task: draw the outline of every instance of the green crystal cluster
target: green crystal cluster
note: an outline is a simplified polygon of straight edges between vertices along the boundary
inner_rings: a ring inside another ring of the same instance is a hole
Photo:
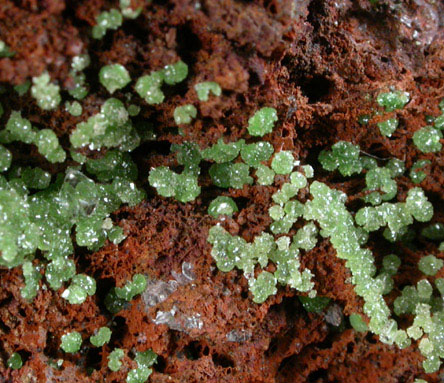
[[[61,344],[60,346],[63,351],[67,353],[75,353],[79,351],[82,344],[82,338],[80,333],[75,331],[66,334],[61,337]]]
[[[442,131],[431,126],[427,126],[420,129],[414,133],[413,137],[413,141],[415,145],[421,152],[426,153],[438,152],[442,150],[442,145],[440,141],[443,137]]]
[[[333,171],[337,169],[344,176],[349,176],[356,173],[360,173],[362,171],[363,165],[359,157],[360,150],[359,146],[343,141],[339,141],[332,146],[331,151],[327,151],[323,150],[319,155],[318,159],[324,169],[328,171]]]
[[[145,383],[148,379],[152,372],[151,368],[157,360],[157,355],[150,349],[143,352],[136,352],[135,360],[137,364],[137,368],[129,371],[127,376],[126,383]]]
[[[53,163],[60,162],[64,162],[66,158],[66,154],[60,145],[57,137],[51,129],[46,129],[38,130],[31,125],[30,121],[22,117],[20,112],[12,111],[10,116],[6,124],[6,128],[0,132],[0,143],[5,144],[9,144],[13,142],[20,141],[29,144],[33,144],[37,146],[39,153],[43,155],[48,161]],[[3,169],[7,170],[9,167],[10,152],[6,150],[3,146],[0,147],[0,160],[3,164]]]
[[[105,344],[109,342],[111,338],[112,332],[108,327],[101,327],[101,328],[97,330],[95,334],[90,337],[90,341],[93,346],[97,347],[101,347]]]
[[[218,83],[214,82],[202,82],[195,85],[194,88],[197,94],[199,100],[205,102],[209,100],[210,91],[214,96],[220,96],[222,92],[221,88]]]
[[[249,119],[248,124],[248,131],[251,136],[264,136],[264,135],[272,132],[274,127],[275,122],[278,120],[277,113],[275,109],[271,107],[264,107],[259,110]]]
[[[113,64],[102,67],[99,73],[99,80],[102,85],[106,88],[109,93],[113,94],[115,91],[123,88],[130,83],[131,79],[129,73],[123,65],[119,64]]]
[[[49,74],[46,71],[39,76],[32,79],[33,84],[31,88],[31,94],[36,100],[39,107],[44,110],[52,110],[56,108],[61,101],[60,90],[59,86],[51,83]]]
[[[390,112],[398,109],[402,109],[410,100],[410,96],[408,92],[396,90],[395,91],[385,92],[378,95],[376,100],[379,105],[384,108],[388,112]]]
[[[101,107],[100,112],[92,116],[86,121],[78,123],[75,130],[70,134],[70,142],[75,149],[88,146],[91,150],[99,149],[103,147],[118,147],[120,151],[131,151],[139,146],[141,139],[136,129],[132,123],[127,110],[123,102],[115,98],[110,98],[104,102]]]
[[[119,371],[122,366],[122,362],[121,360],[124,356],[125,355],[125,351],[123,349],[119,348],[115,348],[108,356],[108,367],[111,371],[115,372]]]
[[[164,100],[164,95],[161,89],[163,83],[170,85],[174,85],[183,81],[188,76],[188,66],[182,61],[180,60],[174,64],[167,65],[161,70],[152,72],[148,75],[143,76],[138,79],[135,86],[135,91],[149,104],[161,104]]]

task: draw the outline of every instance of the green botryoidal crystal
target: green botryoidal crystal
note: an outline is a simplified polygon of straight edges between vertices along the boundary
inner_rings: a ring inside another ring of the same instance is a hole
[[[122,366],[122,364],[121,360],[124,356],[125,354],[124,350],[119,348],[115,348],[108,356],[108,368],[112,371],[116,372],[119,371]]]
[[[85,54],[81,54],[73,57],[71,65],[72,70],[77,72],[81,72],[89,66],[91,62],[90,57],[86,52]]]
[[[131,79],[129,73],[123,65],[119,64],[110,64],[112,65],[107,65],[101,68],[99,74],[99,80],[102,85],[106,88],[109,93],[113,94],[115,91],[123,88],[130,83]]]
[[[82,114],[82,110],[83,110],[81,105],[78,101],[75,101],[71,102],[66,102],[65,104],[65,108],[67,112],[76,117],[80,116]]]
[[[278,119],[276,109],[269,107],[264,107],[259,110],[249,119],[248,124],[248,132],[253,136],[264,136],[264,135],[272,132],[274,127],[275,121],[276,123]]]
[[[174,144],[171,147],[171,151],[176,153],[176,157],[179,164],[184,166],[184,171],[199,174],[200,170],[199,165],[202,159],[202,154],[200,148],[196,143],[190,142],[184,142],[182,145]]]
[[[416,187],[409,190],[406,200],[406,208],[411,215],[419,222],[425,222],[429,221],[432,217],[434,212],[433,205],[429,202],[422,189],[418,187]]]
[[[19,369],[23,366],[23,362],[21,357],[19,353],[15,352],[14,352],[7,361],[7,367],[15,370]]]
[[[21,290],[21,295],[24,299],[29,301],[33,299],[37,294],[39,287],[39,282],[42,277],[39,271],[39,268],[34,266],[31,261],[25,261],[22,266],[23,272],[23,276],[25,280],[25,286]]]
[[[24,183],[28,188],[33,189],[46,189],[50,185],[51,179],[51,175],[47,172],[39,168],[25,168],[22,172],[21,177]]]
[[[430,160],[417,160],[412,166],[409,173],[411,179],[414,184],[418,184],[422,182],[426,177],[427,176],[425,172],[421,170],[427,166],[432,164]]]
[[[316,297],[312,298],[303,296],[298,296],[299,301],[300,301],[304,308],[307,312],[321,313],[324,309],[330,302],[330,298],[326,297]]]
[[[217,219],[220,215],[232,216],[234,212],[238,212],[238,208],[235,202],[232,198],[224,196],[219,196],[214,199],[210,204],[208,210],[208,214]]]
[[[404,174],[405,170],[405,166],[404,162],[398,159],[394,158],[391,158],[387,163],[385,167],[386,168],[390,171],[390,174],[391,178],[395,178],[400,176]]]
[[[368,327],[367,325],[360,314],[351,314],[349,318],[350,323],[354,330],[358,332],[364,332],[368,331]]]
[[[259,164],[256,171],[257,183],[260,185],[272,185],[274,181],[275,174],[274,170],[273,170],[266,166],[261,164]]]
[[[224,188],[228,188],[230,187],[238,189],[242,189],[245,184],[250,185],[253,183],[253,179],[249,175],[249,166],[243,163],[232,163],[228,162],[219,164],[217,163],[212,165],[209,170],[209,173],[214,184],[216,186]]]
[[[82,343],[82,338],[80,333],[75,331],[66,334],[61,337],[61,344],[60,346],[63,351],[67,353],[75,353],[79,351]]]
[[[313,249],[317,242],[317,238],[318,230],[313,222],[308,222],[305,226],[298,230],[296,234],[293,238],[293,242],[297,247],[307,251]]]
[[[440,222],[436,222],[426,227],[421,231],[421,235],[431,240],[439,241],[444,240],[444,224]]]
[[[90,341],[93,346],[98,347],[102,347],[102,346],[110,341],[112,333],[110,329],[107,327],[102,327],[96,331],[95,334],[90,337]]]
[[[414,133],[413,137],[413,141],[416,147],[422,152],[427,153],[438,152],[442,149],[442,145],[440,141],[443,137],[442,132],[439,130],[431,126],[427,126],[420,129]]]
[[[253,301],[258,304],[265,302],[268,297],[277,293],[277,289],[276,287],[277,281],[276,277],[272,273],[264,271],[259,274],[259,276],[250,283],[250,290],[253,295]]]
[[[131,301],[136,295],[140,294],[145,290],[147,285],[147,281],[145,276],[141,274],[135,274],[132,279],[133,280],[128,282],[121,288],[115,288],[115,293],[117,297],[126,301]]]
[[[135,87],[135,91],[149,104],[161,104],[164,100],[164,95],[161,88],[163,81],[163,75],[161,71],[150,72],[150,75],[145,75],[139,78],[136,83]]]
[[[138,17],[141,13],[142,11],[142,7],[136,8],[138,9],[133,9],[131,6],[131,0],[119,0],[119,4],[121,11],[123,17],[130,19],[134,19]]]
[[[440,259],[437,258],[433,255],[429,255],[422,257],[419,262],[418,265],[419,270],[426,275],[433,276],[444,266],[444,262]]]
[[[92,37],[95,39],[100,39],[104,37],[108,29],[116,30],[122,25],[123,19],[122,14],[116,9],[112,9],[109,11],[105,11],[96,16],[96,24],[92,30]]]
[[[241,148],[241,156],[243,161],[247,164],[253,167],[258,168],[261,162],[265,162],[269,160],[274,151],[273,147],[270,143],[261,141],[256,143],[244,145]]]
[[[135,360],[137,363],[137,369],[130,370],[127,376],[127,383],[145,383],[152,372],[152,369],[150,368],[157,360],[157,356],[152,350],[148,350],[144,352],[137,352],[136,355]]]
[[[194,88],[197,94],[199,100],[204,102],[208,101],[210,92],[215,96],[220,96],[222,92],[221,88],[218,83],[214,82],[200,82],[202,83],[195,84]]]
[[[216,144],[202,151],[202,155],[204,159],[213,161],[219,164],[227,163],[235,159],[239,154],[240,150],[244,147],[245,141],[241,140],[235,142],[225,143],[223,138],[219,138]]]
[[[35,143],[38,149],[39,153],[43,155],[49,162],[53,163],[64,162],[66,158],[66,154],[60,145],[58,139],[56,135],[52,130],[48,129],[41,129],[37,134],[35,139]]]
[[[398,127],[399,123],[398,119],[394,118],[391,118],[377,124],[381,134],[387,137],[391,137],[391,136],[395,131]]]
[[[397,90],[395,91],[381,93],[378,95],[376,100],[379,105],[385,108],[388,113],[397,109],[401,109],[410,101],[410,96],[408,92],[405,92]]]
[[[187,64],[180,60],[173,64],[166,65],[162,71],[162,76],[165,83],[169,85],[174,85],[181,82],[187,78],[188,72],[188,68]]]
[[[295,161],[293,155],[291,151],[280,151],[274,155],[271,165],[271,167],[276,173],[277,174],[287,174],[291,173],[295,165]]]
[[[61,101],[60,90],[60,86],[50,83],[50,78],[49,73],[45,72],[38,77],[33,77],[32,81],[31,94],[36,100],[39,107],[44,110],[52,110],[56,108]]]
[[[328,171],[333,171],[337,169],[344,176],[349,176],[355,173],[360,173],[362,170],[362,163],[360,160],[359,155],[360,147],[349,142],[339,141],[332,146],[331,151],[322,151],[319,155],[318,159],[324,169]]]
[[[10,166],[12,161],[12,155],[10,151],[5,147],[2,145],[0,145],[0,172],[4,172],[9,169]]]
[[[71,281],[71,285],[63,292],[61,296],[65,299],[71,304],[81,304],[86,300],[87,296],[91,296],[95,294],[96,290],[96,281],[92,277],[82,274],[78,274],[73,277]]]
[[[165,197],[174,197],[179,201],[185,203],[194,200],[200,193],[201,189],[198,183],[197,174],[194,172],[185,171],[180,174],[178,174],[164,166],[160,166],[151,170],[148,178],[150,185],[156,188],[159,194]]]
[[[197,114],[197,110],[192,104],[188,104],[186,105],[180,106],[175,108],[174,113],[174,118],[175,122],[177,125],[186,124],[190,124],[192,120],[192,119],[196,118]]]
[[[31,86],[31,81],[27,80],[21,84],[17,85],[14,86],[14,89],[20,97],[27,93]]]
[[[6,130],[1,132],[4,134],[0,137],[2,143],[9,143],[15,141],[21,141],[25,143],[30,144],[34,142],[36,135],[36,133],[31,124],[30,121],[22,117],[20,112],[12,111],[10,116],[6,124]]]

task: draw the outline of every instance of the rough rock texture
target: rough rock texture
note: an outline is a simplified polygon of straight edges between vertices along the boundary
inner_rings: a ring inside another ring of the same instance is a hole
[[[397,1],[381,0],[376,8],[364,0],[207,0],[133,1],[145,9],[138,19],[125,21],[122,27],[96,42],[89,35],[97,14],[119,2],[100,0],[1,0],[0,5],[0,37],[17,55],[0,59],[0,82],[17,85],[46,69],[62,85],[70,84],[69,67],[72,57],[88,50],[93,62],[86,72],[92,91],[82,103],[86,116],[96,113],[107,94],[98,83],[96,75],[101,66],[115,61],[124,64],[135,77],[182,58],[191,68],[186,82],[165,90],[166,101],[158,106],[147,106],[138,96],[133,98],[142,108],[139,118],[151,121],[159,141],[139,147],[132,155],[139,167],[140,185],[148,192],[148,199],[135,208],[122,208],[113,217],[123,228],[128,238],[119,246],[108,244],[95,254],[76,248],[77,271],[96,277],[99,292],[81,305],[71,306],[52,290],[42,290],[30,305],[21,298],[19,288],[24,284],[20,269],[0,270],[0,355],[4,361],[13,350],[21,350],[26,357],[23,369],[11,372],[0,362],[0,382],[124,382],[127,369],[112,373],[107,367],[107,356],[114,347],[143,350],[151,346],[160,357],[150,382],[244,382],[259,383],[288,382],[412,382],[417,377],[424,377],[416,345],[402,351],[379,342],[375,336],[357,334],[345,323],[335,327],[326,320],[325,314],[306,313],[293,290],[284,288],[261,305],[253,304],[245,278],[237,270],[225,274],[216,269],[205,237],[214,221],[206,212],[209,201],[217,194],[204,170],[201,196],[193,203],[184,204],[158,197],[146,181],[149,167],[161,165],[178,166],[168,146],[186,139],[206,147],[222,136],[235,140],[246,134],[247,119],[260,106],[274,106],[280,119],[272,143],[276,149],[292,150],[302,162],[312,164],[321,180],[348,193],[352,207],[363,184],[323,172],[316,159],[319,151],[339,140],[351,140],[365,152],[382,159],[396,157],[406,161],[407,168],[420,157],[432,160],[427,179],[421,185],[435,205],[435,219],[443,221],[444,153],[422,155],[410,144],[412,133],[425,124],[425,115],[437,115],[439,101],[444,95],[444,6],[441,1],[423,0]],[[340,307],[345,315],[360,311],[363,304],[346,281],[350,274],[326,239],[315,249],[303,255],[302,262],[314,272],[317,291]],[[103,306],[103,298],[110,287],[123,285],[136,271],[165,282],[173,279],[172,272],[180,273],[183,262],[191,263],[195,277],[191,283],[181,284],[163,301],[150,308],[139,296],[113,318]],[[224,193],[238,199],[240,212],[224,224],[229,231],[250,240],[270,223],[267,211],[275,187],[247,186]],[[357,124],[358,116],[372,111],[374,95],[393,86],[411,93],[411,103],[398,114],[402,125],[390,139],[379,134],[375,117],[366,127]],[[0,122],[4,124],[10,110],[20,109],[36,126],[53,128],[66,146],[69,133],[82,118],[69,115],[61,106],[56,112],[42,112],[31,98],[2,95],[0,99],[6,111]],[[173,109],[195,98],[193,84],[207,80],[219,82],[224,94],[200,105],[199,116],[179,137],[174,130]],[[113,328],[113,341],[99,353],[93,348],[70,357],[59,349],[59,337],[68,330],[80,331],[85,340],[99,325]],[[418,242],[418,252],[402,249],[404,258],[395,286],[414,282],[419,278],[416,263],[433,245]],[[36,164],[54,172],[61,170],[46,163],[33,148],[30,152],[18,145],[13,154],[24,164]],[[153,323],[157,313],[173,310],[178,318],[174,326]],[[371,238],[369,243],[378,263],[388,249]],[[402,177],[400,200],[411,185],[409,177]],[[49,361],[65,358],[60,371],[49,366]],[[439,382],[439,373],[427,377],[429,382]]]

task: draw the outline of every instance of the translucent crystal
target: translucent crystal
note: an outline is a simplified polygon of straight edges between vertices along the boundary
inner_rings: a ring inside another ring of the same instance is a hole
[[[171,150],[176,153],[176,157],[179,164],[183,165],[186,171],[194,172],[198,174],[200,172],[199,165],[202,159],[202,155],[199,147],[196,143],[190,142],[184,142],[182,145],[174,144],[171,146]]]
[[[90,337],[90,343],[96,347],[100,347],[109,342],[111,337],[112,332],[111,331],[108,327],[102,327],[97,330],[95,334]]]
[[[307,180],[305,176],[302,173],[298,172],[293,172],[292,174],[291,172],[290,178],[291,184],[297,187],[298,188],[304,188],[306,185],[307,187]]]
[[[124,350],[119,348],[115,348],[108,356],[108,368],[112,371],[117,372],[115,371],[119,371],[122,366],[122,364],[121,360],[124,356]]]
[[[140,7],[136,9],[131,8],[131,0],[120,0],[119,3],[121,10],[122,14],[125,18],[134,19],[138,17],[142,11],[142,7]]]
[[[377,125],[382,135],[387,137],[391,137],[391,136],[397,128],[399,123],[398,119],[394,118],[391,118],[377,124]]]
[[[349,320],[351,325],[354,329],[355,331],[360,332],[364,332],[368,331],[368,327],[367,325],[360,314],[352,314],[349,316]]]
[[[90,57],[86,52],[85,54],[81,54],[73,57],[71,65],[71,67],[74,71],[78,71],[78,72],[82,71],[87,68],[90,64],[91,60],[90,61]]]
[[[259,164],[256,171],[257,183],[261,185],[270,185],[274,182],[275,172],[267,166],[261,164]]]
[[[281,206],[277,205],[276,205],[269,207],[269,213],[270,217],[274,220],[278,220],[284,217],[284,210]]]
[[[88,94],[88,86],[86,82],[86,78],[85,74],[81,72],[71,71],[70,74],[73,83],[67,89],[69,94],[73,97],[78,100],[81,100],[85,98]]]
[[[21,177],[27,187],[33,189],[46,189],[49,185],[51,181],[51,175],[40,168],[25,168],[22,172]]]
[[[19,353],[15,352],[9,357],[9,358],[7,361],[7,367],[15,370],[19,369],[22,367],[23,363],[22,359]]]
[[[82,343],[82,338],[80,333],[75,331],[66,334],[61,337],[61,344],[60,346],[63,351],[67,353],[74,353],[79,351]]]
[[[175,108],[174,113],[174,118],[175,122],[177,125],[184,124],[190,124],[193,118],[195,118],[197,114],[197,110],[192,104],[189,104],[181,106]]]
[[[174,85],[183,81],[187,77],[188,73],[188,66],[183,61],[179,60],[174,64],[166,65],[162,71],[162,76],[165,83],[169,85]]]
[[[25,279],[25,286],[21,290],[21,295],[24,299],[28,300],[32,300],[37,294],[39,287],[39,282],[42,277],[40,273],[38,268],[33,266],[32,262],[28,261],[25,261],[22,266],[23,270],[23,275]]]
[[[431,160],[417,160],[412,166],[409,174],[411,179],[413,183],[418,184],[422,182],[426,177],[426,173],[421,170],[422,169],[431,164]]]
[[[391,178],[395,178],[401,176],[405,171],[405,166],[404,162],[398,159],[394,158],[393,158],[388,161],[386,166],[384,167],[387,168],[390,172],[390,174]]]
[[[147,281],[144,275],[140,274],[135,274],[131,282],[127,282],[122,288],[115,288],[115,292],[118,298],[128,301],[131,301],[136,295],[140,294],[145,290],[147,285]]]
[[[441,131],[434,128],[435,127],[427,126],[420,129],[413,134],[413,141],[416,147],[422,152],[426,153],[437,152],[441,151],[442,147],[440,140],[444,137]]]
[[[200,195],[201,189],[198,184],[198,180],[195,174],[187,172],[183,172],[177,176],[177,182],[174,197],[179,201],[184,203],[189,202],[194,200]]]
[[[220,138],[217,143],[210,147],[202,151],[202,155],[205,159],[214,161],[220,164],[234,160],[238,155],[241,149],[244,145],[244,140],[240,140],[235,142],[232,142],[225,144],[222,138]]]
[[[164,99],[164,95],[161,88],[163,81],[163,76],[162,72],[158,71],[157,72],[153,72],[149,75],[145,75],[139,78],[136,83],[135,87],[135,91],[149,104],[158,104],[162,103]]]
[[[32,143],[34,141],[36,134],[29,121],[21,116],[21,113],[16,111],[12,111],[6,125],[6,131],[9,132],[9,139],[4,143],[8,143],[14,141],[21,141],[28,144]]]
[[[377,167],[368,171],[365,178],[367,187],[365,190],[378,190],[375,194],[379,194],[380,191],[384,193],[380,195],[380,199],[375,197],[373,192],[364,197],[364,201],[374,204],[379,204],[379,201],[387,201],[392,199],[396,196],[397,192],[397,183],[391,177],[391,171],[387,168],[383,168]]]
[[[274,155],[271,165],[271,168],[278,174],[289,174],[293,170],[295,163],[295,161],[293,155],[291,151],[280,151]]]
[[[265,302],[268,297],[272,295],[276,294],[277,290],[276,285],[277,281],[273,274],[266,271],[264,271],[259,274],[258,278],[253,280],[250,284],[250,290],[253,295],[253,301],[256,303],[261,303]]]
[[[53,290],[58,290],[61,286],[63,282],[67,281],[72,278],[75,274],[75,266],[74,262],[70,259],[60,256],[53,259],[47,266],[45,273],[45,277],[48,283]]]
[[[443,267],[444,263],[442,260],[437,258],[433,255],[428,255],[421,258],[418,263],[418,267],[420,271],[426,275],[434,276],[439,270]]]
[[[31,94],[36,100],[39,107],[44,110],[53,110],[60,104],[61,98],[59,91],[60,87],[57,85],[50,83],[50,78],[49,73],[45,72],[38,77],[33,77],[32,80],[33,84],[31,88]]]
[[[313,298],[302,296],[298,296],[299,301],[300,301],[304,308],[307,312],[321,313],[324,309],[330,302],[330,298],[326,297],[317,297]]]
[[[318,159],[324,169],[330,171],[337,169],[344,176],[349,176],[355,173],[360,173],[362,169],[362,164],[359,158],[359,154],[360,150],[359,146],[351,144],[350,142],[340,141],[333,145],[331,151],[323,151],[319,154]]]
[[[393,91],[384,93],[380,93],[377,97],[376,101],[380,106],[384,107],[387,112],[393,111],[397,109],[401,109],[410,101],[410,96],[408,92],[405,92],[397,90]]]
[[[389,254],[383,258],[383,267],[384,271],[388,273],[390,275],[394,275],[396,274],[398,269],[401,264],[401,261],[399,257],[394,254]]]
[[[131,79],[129,73],[123,65],[119,64],[112,64],[104,66],[100,69],[99,76],[99,80],[102,85],[106,88],[109,93],[113,94],[117,90],[123,88],[130,83]]]
[[[43,155],[49,162],[53,163],[60,162],[64,162],[66,158],[66,154],[60,145],[57,137],[53,131],[49,129],[41,129],[37,134],[35,139],[35,143],[38,149],[39,153]]]
[[[412,214],[415,219],[421,222],[426,222],[430,220],[433,216],[433,206],[427,199],[422,188],[416,187],[409,190],[406,200],[406,207],[408,211]]]
[[[214,82],[200,82],[202,83],[195,84],[194,88],[198,96],[198,99],[205,102],[208,101],[210,92],[214,95],[216,96],[220,96],[222,92],[221,88],[218,83]]]
[[[73,101],[75,102],[66,102],[65,104],[65,108],[67,112],[76,117],[80,116],[82,113],[82,108],[81,104],[77,101]]]
[[[310,222],[297,231],[296,235],[293,238],[293,243],[299,248],[303,249],[307,251],[311,250],[315,246],[317,242],[317,238],[318,230],[313,222]]]
[[[264,107],[259,110],[251,117],[248,122],[248,132],[253,136],[264,136],[264,135],[272,132],[274,127],[275,122],[278,120],[277,113],[275,109],[270,107]]]
[[[233,199],[229,197],[221,196],[217,196],[210,204],[208,210],[208,214],[217,219],[221,215],[232,216],[233,213],[238,211],[237,205]]]
[[[444,240],[444,224],[440,222],[436,222],[436,223],[430,225],[426,227],[421,231],[421,235],[429,239],[434,240]]]
[[[105,11],[96,16],[96,22],[97,24],[93,27],[92,32],[92,37],[96,39],[100,39],[104,37],[108,29],[117,30],[122,24],[123,19],[121,13],[116,9],[111,9],[109,12]]]
[[[249,166],[243,163],[223,163],[221,164],[214,164],[209,168],[209,173],[215,186],[217,186],[226,188],[231,187],[241,189],[246,184],[253,184],[253,179],[249,175]]]
[[[0,145],[0,172],[4,172],[9,169],[10,166],[12,161],[12,156],[11,152],[2,145]]]
[[[253,167],[258,167],[261,163],[269,160],[274,151],[273,147],[270,143],[261,141],[256,143],[241,146],[241,156],[243,161],[247,164]]]

